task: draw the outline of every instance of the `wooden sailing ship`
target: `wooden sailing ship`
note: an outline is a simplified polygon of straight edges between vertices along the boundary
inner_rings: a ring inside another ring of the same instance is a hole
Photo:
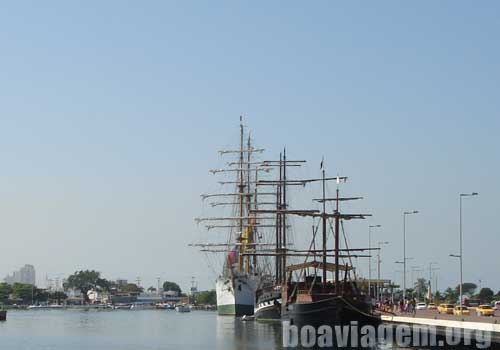
[[[348,247],[345,234],[341,229],[345,220],[363,219],[370,214],[349,214],[341,211],[340,203],[360,199],[360,197],[340,197],[339,185],[348,178],[339,176],[331,178],[326,177],[322,161],[322,177],[317,179],[291,180],[286,179],[287,156],[280,157],[280,178],[275,181],[261,181],[260,185],[275,185],[277,189],[277,209],[258,209],[250,212],[261,215],[276,214],[276,245],[273,249],[253,254],[259,255],[274,256],[276,264],[274,284],[263,286],[256,291],[256,319],[282,319],[296,325],[309,325],[318,326],[328,324],[334,325],[357,321],[371,324],[380,323],[380,318],[372,312],[369,298],[357,286],[355,272],[352,262],[352,257],[369,257],[369,255],[360,255],[371,248],[352,249]],[[312,182],[320,182],[322,186],[322,197],[314,200],[322,206],[321,210],[310,209],[300,210],[289,208],[286,199],[286,187],[290,185],[305,185]],[[287,245],[286,222],[289,215],[312,218],[317,224],[313,229],[310,245],[307,249],[290,249]],[[332,198],[326,197],[326,181],[337,181],[336,195]],[[288,263],[292,258],[302,259],[302,263],[294,264]],[[328,211],[326,205],[329,201],[335,205],[333,211]],[[333,244],[326,239],[331,228],[333,235]],[[344,246],[341,247],[341,234],[344,235]],[[322,234],[318,238],[318,230]],[[328,279],[329,273],[333,277]]]

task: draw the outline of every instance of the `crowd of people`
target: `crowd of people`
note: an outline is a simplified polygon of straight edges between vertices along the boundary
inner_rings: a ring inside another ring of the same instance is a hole
[[[400,299],[398,303],[393,303],[392,300],[388,299],[383,302],[381,301],[376,302],[376,308],[382,311],[389,312],[405,314],[416,314],[416,308],[417,302],[415,298],[409,299]]]

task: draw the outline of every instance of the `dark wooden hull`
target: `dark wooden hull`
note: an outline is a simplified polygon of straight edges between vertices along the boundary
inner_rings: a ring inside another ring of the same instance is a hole
[[[339,325],[347,325],[354,321],[358,322],[359,326],[367,324],[376,325],[380,324],[381,320],[379,316],[373,315],[371,313],[369,304],[362,300],[333,297],[318,301],[299,303],[294,303],[282,307],[282,317],[284,321],[289,321],[291,325],[296,325],[300,327],[307,325],[318,327],[322,325],[328,325],[332,326]]]
[[[255,319],[258,321],[281,321],[281,292],[266,292],[258,291],[258,295],[254,312]]]
[[[254,312],[255,319],[258,321],[278,321],[278,323],[281,319],[280,306],[278,305],[274,305],[259,309]]]

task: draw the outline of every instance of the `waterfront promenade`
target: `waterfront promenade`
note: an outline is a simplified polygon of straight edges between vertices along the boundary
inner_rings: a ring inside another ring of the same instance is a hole
[[[496,310],[495,316],[491,317],[478,316],[474,314],[461,316],[457,315],[441,314],[434,310],[419,310],[414,314],[402,313],[390,314],[386,313],[382,314],[382,320],[387,323],[414,325],[429,326],[437,327],[438,334],[444,335],[447,328],[456,328],[471,331],[481,330],[482,331],[491,332],[491,340],[493,344],[500,344],[500,312]]]
[[[434,310],[418,310],[415,315],[416,318],[426,318],[443,320],[456,321],[472,322],[487,323],[500,324],[500,311],[497,310],[495,313],[495,316],[491,317],[483,316],[478,316],[473,312],[469,315],[464,315],[460,316],[447,314],[440,314]],[[408,314],[401,314],[400,316],[404,316],[408,317]]]
[[[476,322],[483,323],[487,323],[500,324],[500,311],[496,309],[494,316],[477,316],[474,311],[469,315],[461,315],[461,316],[449,314],[440,314],[435,310],[417,310],[415,314],[409,313],[402,313],[398,312],[394,313],[390,313],[382,312],[383,317],[388,317],[392,316],[397,317],[416,318],[431,319],[435,319],[453,321]]]

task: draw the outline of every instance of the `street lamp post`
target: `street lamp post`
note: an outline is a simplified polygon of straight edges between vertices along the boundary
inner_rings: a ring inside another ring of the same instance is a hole
[[[411,269],[411,285],[413,288],[413,292],[414,296],[417,290],[417,284],[419,276],[417,273],[416,278],[417,281],[415,281],[415,272],[422,272],[425,270],[421,269],[421,266],[412,266]],[[418,299],[420,299],[420,287],[417,295]]]
[[[429,301],[431,301],[433,299],[432,296],[432,273],[433,271],[439,269],[437,268],[433,269],[433,266],[439,264],[436,262],[430,262],[429,265],[429,294],[428,292],[429,297]]]
[[[460,201],[459,199],[460,204],[459,209],[459,223],[460,239],[459,237],[460,245],[460,251],[459,255],[456,255],[450,254],[450,256],[459,258],[460,262],[460,284],[459,288],[460,298],[460,314],[462,314],[463,291],[463,244],[462,221],[462,198],[465,197],[477,196],[478,194],[477,192],[473,192],[471,193],[460,193],[459,196]]]
[[[404,264],[403,273],[403,299],[406,299],[406,248],[406,216],[408,215],[420,213],[416,210],[412,211],[405,211],[403,214],[403,266]]]
[[[404,270],[399,272],[403,273],[402,274],[403,278],[402,284],[405,285],[404,276],[405,276],[405,272]],[[402,264],[404,267],[406,263],[403,261],[395,261],[396,264]],[[405,293],[403,288],[403,301],[405,298]],[[405,262],[406,261],[411,260],[414,258],[406,258]]]
[[[369,270],[368,289],[368,293],[370,297],[370,301],[372,296],[371,291],[371,269],[372,271],[371,264],[371,229],[374,228],[378,228],[382,226],[380,225],[369,225],[369,231],[368,229],[369,237],[369,250],[370,254],[369,259]]]
[[[380,272],[381,258],[380,260],[381,252],[381,246],[384,245],[389,244],[389,242],[378,242],[378,250],[377,261],[378,265],[377,282],[377,298],[380,302],[382,300],[381,296],[380,281],[381,277]]]
[[[395,278],[394,276],[394,281],[399,280],[399,274],[403,275],[403,271],[401,270],[395,270],[394,272]],[[392,303],[395,304],[394,297],[394,290],[392,290]],[[401,284],[400,283],[399,288],[401,288]],[[395,262],[398,263],[400,262]]]

